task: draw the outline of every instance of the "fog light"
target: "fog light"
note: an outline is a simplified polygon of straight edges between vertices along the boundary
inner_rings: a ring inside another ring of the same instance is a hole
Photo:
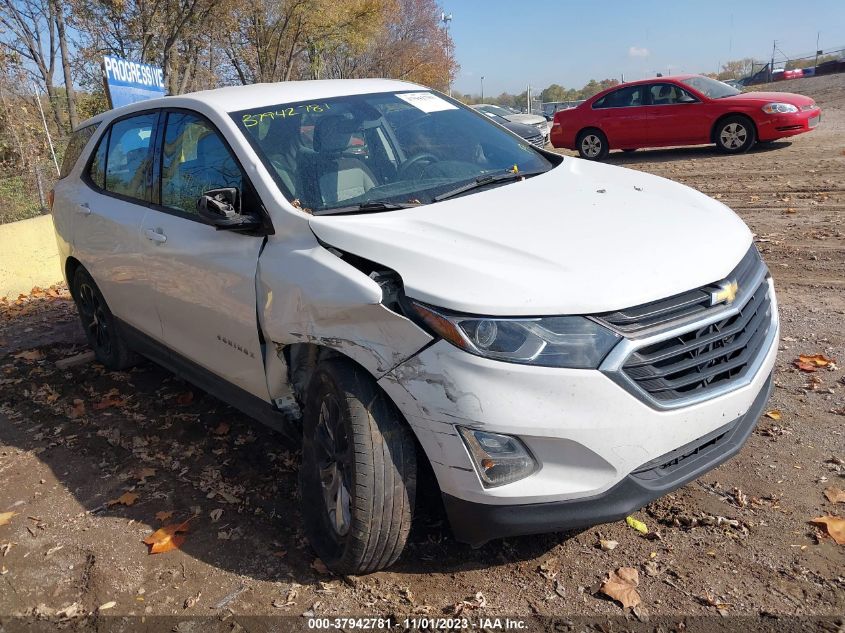
[[[518,438],[511,436],[462,427],[457,428],[467,447],[477,472],[485,487],[497,487],[524,478],[536,471],[538,465],[526,447]]]

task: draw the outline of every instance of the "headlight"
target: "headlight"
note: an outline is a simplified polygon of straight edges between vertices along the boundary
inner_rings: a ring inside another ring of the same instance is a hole
[[[459,426],[457,428],[463,439],[481,480],[486,487],[493,487],[503,485],[526,477],[536,471],[537,463],[519,439],[506,435],[486,432]]]
[[[781,103],[778,102],[774,103],[770,103],[762,107],[763,111],[769,114],[790,113],[794,113],[799,111],[797,107],[794,105],[786,103]]]
[[[489,318],[452,314],[411,300],[412,307],[421,320],[434,332],[454,345],[471,353],[488,358],[514,363],[553,367],[595,369],[621,338],[618,334],[584,317],[566,316],[535,318]]]

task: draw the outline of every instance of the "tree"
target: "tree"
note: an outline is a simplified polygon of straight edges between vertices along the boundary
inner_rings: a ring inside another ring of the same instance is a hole
[[[31,76],[36,78],[47,94],[56,126],[60,131],[64,131],[65,127],[58,107],[56,87],[54,83],[54,77],[59,45],[58,41],[53,0],[0,0],[0,23],[4,28],[2,39],[2,47],[9,53],[8,58],[11,63],[21,68],[26,68]]]
[[[737,60],[729,61],[722,65],[722,70],[718,75],[718,79],[722,80],[729,79],[741,79],[751,74],[754,61],[753,58],[745,58]]]

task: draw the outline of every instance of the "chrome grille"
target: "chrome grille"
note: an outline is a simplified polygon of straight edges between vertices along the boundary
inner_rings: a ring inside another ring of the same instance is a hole
[[[711,284],[661,300],[610,313],[598,315],[598,319],[610,327],[625,335],[639,335],[646,331],[689,320],[702,318],[710,310],[719,309],[723,306],[711,306],[711,293],[719,288],[715,284]],[[756,247],[752,246],[744,257],[728,276],[728,279],[736,280],[740,289],[748,289],[753,282],[763,264]]]
[[[533,145],[541,148],[545,146],[544,140],[544,136],[541,134],[526,138],[527,141]]]
[[[768,280],[763,280],[739,311],[721,320],[685,333],[641,348],[633,352],[623,364],[622,371],[636,386],[660,401],[670,401],[684,398],[694,391],[698,395],[720,388],[725,384],[742,378],[760,352],[772,324],[771,304]]]

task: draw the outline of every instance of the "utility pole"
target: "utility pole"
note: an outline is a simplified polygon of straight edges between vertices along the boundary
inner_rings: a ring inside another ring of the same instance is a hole
[[[441,14],[441,18],[440,20],[443,24],[447,35],[445,44],[447,59],[448,57],[449,26],[453,18],[452,13],[446,14],[444,10]],[[450,80],[448,88],[448,94],[451,98],[452,94],[451,85],[451,81]]]
[[[773,81],[775,52],[777,47],[777,40],[773,40],[773,48],[770,62],[769,73],[769,82]]]
[[[483,74],[480,78],[481,82],[481,101],[483,104],[484,100],[484,77]]]
[[[817,34],[816,51],[814,65],[814,69],[818,64],[818,60],[819,54],[822,52],[819,50],[820,30]]]

